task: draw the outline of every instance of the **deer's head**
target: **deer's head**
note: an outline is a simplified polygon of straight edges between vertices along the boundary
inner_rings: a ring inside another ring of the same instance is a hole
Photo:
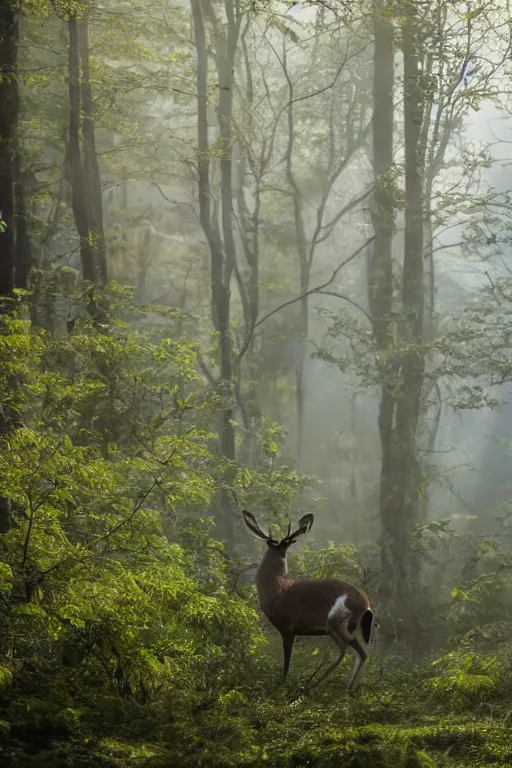
[[[308,533],[313,525],[314,518],[311,513],[302,516],[298,522],[298,527],[292,532],[291,527],[291,523],[288,524],[288,531],[286,536],[280,539],[274,539],[270,526],[268,534],[265,534],[257,522],[253,514],[247,511],[242,512],[245,525],[249,533],[254,537],[263,540],[267,545],[268,553],[281,558],[285,558],[289,547],[296,542],[299,537]]]

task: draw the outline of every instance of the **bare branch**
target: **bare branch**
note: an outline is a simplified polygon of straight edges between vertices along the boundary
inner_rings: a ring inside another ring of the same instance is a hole
[[[294,304],[311,295],[321,293],[334,281],[341,270],[355,259],[374,241],[375,237],[373,235],[352,254],[338,265],[330,277],[326,282],[319,285],[294,298],[287,301],[276,307],[257,320],[245,342],[237,356],[237,362],[239,362],[249,347],[255,329],[278,312],[285,308]],[[347,297],[339,295],[340,298],[343,298],[352,303]]]

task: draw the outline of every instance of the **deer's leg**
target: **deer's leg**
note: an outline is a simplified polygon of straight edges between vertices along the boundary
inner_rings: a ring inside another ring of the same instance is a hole
[[[295,635],[292,633],[282,633],[283,653],[283,674],[282,681],[284,682],[287,676],[289,669],[294,645],[295,639]]]
[[[371,640],[374,621],[374,616],[372,610],[368,608],[359,621],[353,637],[349,643],[356,653],[356,657],[353,669],[349,680],[348,689],[349,693],[355,691],[358,685],[363,666],[368,657],[368,650]]]
[[[327,628],[330,635],[334,640],[340,651],[339,657],[333,662],[317,680],[314,687],[316,687],[340,665],[345,656],[348,645],[346,641],[336,627],[333,626],[328,623]],[[308,684],[318,672],[318,668],[309,679]]]
[[[309,685],[319,672],[320,672],[324,665],[327,658],[326,654],[325,656],[324,654],[324,658],[316,668],[304,684],[304,690],[306,690]]]
[[[364,664],[368,658],[368,654],[366,648],[366,644],[362,638],[354,637],[350,644],[356,654],[356,657],[348,685],[348,692],[351,693],[356,690]]]

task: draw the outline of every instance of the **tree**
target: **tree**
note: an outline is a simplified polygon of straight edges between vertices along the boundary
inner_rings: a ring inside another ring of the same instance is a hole
[[[77,232],[79,236],[83,278],[94,286],[103,287],[107,281],[107,268],[103,222],[102,195],[95,141],[93,106],[89,73],[88,9],[87,6],[80,11],[84,14],[80,19],[76,13],[71,14],[67,22],[69,37],[68,61],[69,123],[68,158],[69,176],[72,192],[72,206]],[[81,147],[83,138],[83,151]]]
[[[323,46],[315,42],[309,54],[308,45],[300,46],[300,38],[291,33],[283,38],[283,50],[280,54],[267,36],[267,42],[282,70],[286,84],[281,105],[274,109],[279,122],[284,122],[284,179],[276,178],[273,183],[279,188],[285,185],[284,198],[288,207],[291,202],[298,266],[299,323],[299,348],[296,364],[296,385],[297,459],[301,461],[304,441],[306,384],[305,373],[310,330],[310,299],[311,277],[319,247],[333,243],[341,225],[347,227],[345,218],[370,196],[371,187],[346,195],[346,189],[354,179],[350,173],[361,158],[370,132],[369,104],[364,73],[368,63],[365,43],[360,41],[357,27],[343,30],[340,21],[326,34],[322,26],[323,14],[318,12],[316,34],[324,33]],[[353,77],[356,70],[361,87],[353,88]],[[290,51],[295,54],[295,66],[289,62]],[[297,53],[302,56],[297,65]]]
[[[221,455],[229,462],[234,462],[236,457],[234,418],[234,398],[233,355],[230,322],[230,286],[236,258],[236,248],[233,234],[232,139],[232,117],[234,82],[234,64],[241,23],[241,9],[239,0],[226,0],[225,9],[227,20],[227,31],[216,17],[213,5],[208,2],[203,6],[198,0],[191,0],[197,60],[197,126],[198,146],[197,163],[200,221],[210,249],[211,265],[211,302],[213,326],[218,335],[218,362],[220,374],[219,393],[223,402],[220,415],[221,421],[219,435]],[[211,25],[218,91],[217,116],[219,135],[218,143],[220,174],[221,230],[219,226],[217,210],[211,199],[210,172],[212,160],[212,150],[208,134],[208,71],[207,38],[205,16]]]
[[[24,245],[23,228],[23,193],[21,189],[20,168],[17,139],[19,104],[18,69],[19,11],[17,3],[9,1],[1,4],[0,11],[0,219],[0,332],[3,336],[9,332],[4,315],[13,309],[12,297],[15,287],[26,288],[26,273],[22,273],[23,261],[20,257]],[[3,444],[9,434],[18,422],[18,414],[13,399],[10,404],[5,401],[0,410],[0,440]],[[0,494],[0,533],[6,533],[10,526],[10,505],[8,497]],[[9,380],[11,388],[16,389],[16,380],[11,376]]]
[[[384,351],[391,349],[393,336],[392,327],[393,273],[392,251],[394,228],[394,169],[393,165],[394,34],[393,23],[385,3],[377,2],[373,5],[374,43],[374,62],[373,89],[374,111],[372,125],[373,165],[375,184],[373,220],[375,237],[368,280],[369,304],[372,317],[376,348],[382,353],[376,357],[380,371],[381,383],[381,396],[378,422],[382,453],[380,487],[380,514],[383,538],[392,530],[395,511],[392,505],[392,458],[391,433],[393,421],[394,400],[392,386],[393,368]],[[381,557],[384,567],[390,566],[386,542],[381,541]]]
[[[0,269],[0,294],[3,310],[6,297],[10,297],[16,284],[15,275],[16,253],[16,213],[17,125],[19,108],[18,69],[19,10],[16,2],[10,0],[1,4],[0,13],[0,102],[2,106],[0,118],[0,217],[2,221],[2,228],[0,232],[0,244],[2,256],[2,263]]]
[[[409,3],[398,17],[393,6],[378,3],[373,10],[374,42],[374,90],[373,161],[375,184],[373,215],[375,242],[368,264],[368,303],[371,317],[335,321],[330,332],[348,334],[352,352],[340,359],[325,352],[324,357],[345,367],[350,358],[365,382],[379,388],[380,400],[378,425],[382,452],[379,509],[381,529],[382,594],[399,603],[405,617],[414,614],[420,582],[421,548],[418,544],[418,525],[428,513],[427,488],[435,469],[427,464],[434,449],[436,432],[439,423],[441,390],[436,355],[434,299],[434,255],[445,252],[436,242],[444,227],[453,227],[467,203],[466,193],[451,197],[451,190],[462,183],[472,184],[485,159],[478,151],[474,156],[460,146],[458,135],[470,102],[482,92],[494,97],[493,79],[503,60],[500,52],[491,62],[480,48],[481,34],[490,21],[479,13],[460,17],[462,45],[442,7],[415,9]],[[470,59],[483,58],[477,82],[468,87],[464,73]],[[403,75],[394,87],[395,50],[402,53]],[[464,253],[478,245],[469,228]],[[400,209],[404,219],[403,238],[395,229]],[[403,129],[394,126],[394,115],[400,116]],[[432,392],[436,392],[436,410],[432,416]],[[475,17],[479,18],[482,26],[476,29]],[[461,176],[453,180],[453,167]],[[445,60],[449,49],[454,59]],[[373,333],[368,335],[368,319]]]

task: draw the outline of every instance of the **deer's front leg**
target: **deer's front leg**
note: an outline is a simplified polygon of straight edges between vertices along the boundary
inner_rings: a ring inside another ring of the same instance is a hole
[[[283,646],[283,676],[282,681],[284,682],[287,676],[289,669],[294,645],[295,639],[295,634],[291,632],[287,632],[285,633],[281,633]]]

